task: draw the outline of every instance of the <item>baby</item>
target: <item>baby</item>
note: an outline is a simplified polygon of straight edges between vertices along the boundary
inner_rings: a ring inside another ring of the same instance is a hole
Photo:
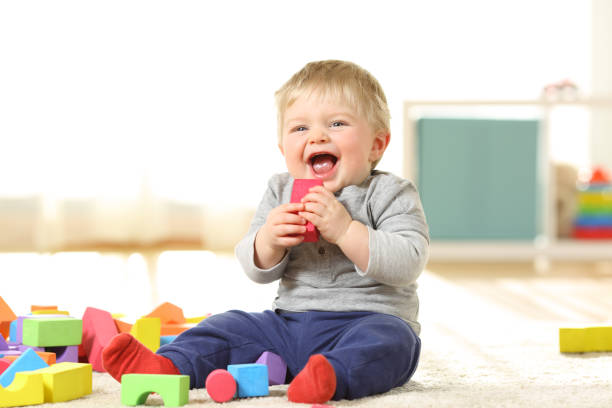
[[[247,234],[236,247],[236,255],[248,277],[259,284],[279,280],[278,293],[271,310],[258,313],[232,311],[212,316],[153,354],[127,333],[116,336],[103,353],[105,367],[118,381],[125,372],[189,374],[192,387],[202,388],[209,372],[228,365],[254,362],[266,350],[280,355],[287,364],[288,399],[294,402],[322,403],[332,399],[353,399],[387,391],[408,381],[416,369],[420,353],[417,287],[416,282],[427,260],[429,239],[427,225],[417,191],[411,182],[388,173],[374,170],[390,142],[388,106],[381,86],[369,72],[352,63],[341,61],[320,61],[307,64],[276,92],[278,111],[278,144],[289,172],[272,176]],[[312,187],[299,203],[289,203],[295,179],[319,179],[323,186]],[[308,221],[320,231],[319,242],[303,242]]]

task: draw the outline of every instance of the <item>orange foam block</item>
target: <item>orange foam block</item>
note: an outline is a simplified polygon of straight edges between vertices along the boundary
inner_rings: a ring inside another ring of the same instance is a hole
[[[169,336],[176,335],[180,334],[185,331],[196,326],[196,324],[190,323],[186,323],[182,324],[162,324],[161,327],[161,335],[164,336]]]
[[[43,361],[49,365],[52,365],[56,363],[56,353],[52,352],[48,352],[36,351],[35,352],[38,356],[42,358]],[[19,355],[7,355],[2,358],[12,363],[13,362],[18,358],[21,356]]]
[[[118,331],[118,333],[130,333],[131,330],[133,325],[124,321],[118,319],[114,319],[114,322]]]
[[[54,305],[55,306],[49,306],[35,305],[31,305],[31,312],[33,312],[41,310],[58,310],[58,306]]]
[[[114,320],[109,312],[90,307],[85,310],[83,317],[83,337],[79,352],[80,356],[86,356],[88,361],[92,366],[93,370],[100,372],[105,372],[102,362],[102,350],[118,332],[118,330]]]
[[[183,310],[179,307],[169,302],[165,302],[160,305],[156,308],[149,314],[142,317],[156,317],[160,319],[162,325],[167,324],[180,324],[187,323],[183,313]]]
[[[11,322],[17,319],[17,317],[13,311],[3,299],[0,295],[0,335],[5,338],[9,337],[10,331],[10,326]]]

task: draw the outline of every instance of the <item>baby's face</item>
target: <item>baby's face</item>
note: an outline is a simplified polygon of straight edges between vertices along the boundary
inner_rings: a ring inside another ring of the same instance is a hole
[[[335,192],[349,185],[360,184],[370,173],[373,162],[381,157],[390,137],[387,132],[374,132],[368,122],[347,106],[336,101],[321,99],[315,94],[308,97],[300,97],[285,111],[282,132],[282,140],[279,146],[284,156],[289,173],[295,178],[321,179],[326,189]]]

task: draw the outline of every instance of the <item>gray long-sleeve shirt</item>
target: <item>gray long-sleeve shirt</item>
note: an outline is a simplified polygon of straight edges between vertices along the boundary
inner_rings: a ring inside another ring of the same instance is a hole
[[[335,193],[336,199],[345,206],[352,218],[367,226],[369,233],[369,263],[366,271],[362,271],[343,254],[339,247],[326,241],[322,237],[318,242],[301,244],[289,249],[284,257],[277,265],[265,270],[258,268],[254,262],[254,245],[256,234],[273,208],[290,201],[293,179],[288,173],[274,175],[268,182],[268,188],[257,210],[248,232],[236,247],[236,255],[248,277],[257,283],[269,283],[280,279],[277,295],[272,308],[293,311],[369,311],[390,314],[402,318],[419,334],[417,285],[416,281],[427,261],[429,240],[427,223],[417,191],[412,183],[389,173],[374,171],[361,184],[348,186]]]

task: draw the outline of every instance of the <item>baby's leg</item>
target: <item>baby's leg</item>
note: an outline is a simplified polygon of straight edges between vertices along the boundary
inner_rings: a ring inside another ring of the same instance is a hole
[[[356,320],[341,336],[331,350],[322,353],[330,362],[334,368],[337,377],[336,392],[333,399],[354,399],[385,392],[408,381],[415,371],[419,360],[421,341],[406,322],[396,317],[383,314],[373,314]]]
[[[162,347],[158,350],[157,355],[169,358],[182,374],[189,375],[191,380],[191,388],[203,388],[208,374],[216,369],[221,368],[225,369],[229,364],[239,364],[254,363],[264,351],[272,351],[287,360],[286,356],[288,334],[285,320],[277,314],[271,311],[267,311],[263,313],[248,313],[240,311],[230,311],[225,313],[214,315],[204,320],[197,326],[181,334],[171,343]]]

